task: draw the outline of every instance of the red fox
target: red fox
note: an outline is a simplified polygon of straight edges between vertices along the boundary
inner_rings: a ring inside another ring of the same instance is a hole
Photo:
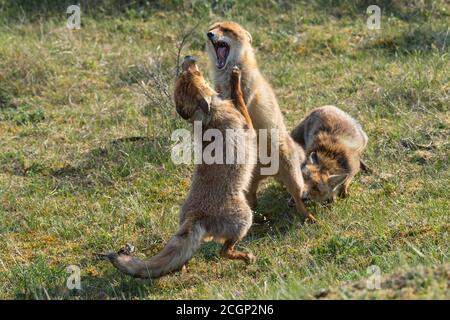
[[[304,206],[302,196],[304,189],[304,184],[299,164],[304,161],[305,157],[302,149],[295,144],[285,127],[282,114],[273,90],[270,85],[264,78],[258,68],[252,44],[252,35],[236,22],[219,22],[212,25],[207,32],[206,49],[212,63],[211,69],[216,90],[222,98],[227,99],[231,97],[231,87],[229,79],[234,65],[238,66],[242,74],[241,82],[243,98],[247,106],[250,117],[256,130],[265,129],[277,129],[279,133],[279,170],[274,176],[284,185],[295,200],[297,210],[306,220],[315,221],[314,217]],[[248,202],[252,208],[256,206],[256,193],[260,181],[267,177],[260,173],[260,162],[255,170],[251,184],[247,193]],[[271,143],[270,138],[268,144],[268,149]]]
[[[138,278],[157,278],[174,271],[180,270],[191,258],[203,241],[214,240],[224,244],[220,255],[232,259],[240,259],[250,263],[256,259],[253,254],[238,251],[234,248],[236,243],[244,237],[252,224],[252,212],[245,199],[245,191],[249,186],[252,172],[256,162],[256,143],[246,145],[248,157],[244,164],[200,164],[196,165],[189,193],[180,211],[180,228],[160,253],[145,260],[141,260],[129,255],[126,249],[118,252],[110,252],[99,256],[110,260],[115,267],[124,273]],[[237,149],[232,139],[227,139],[228,129],[233,129],[250,140],[255,140],[255,136],[250,119],[246,113],[246,107],[243,102],[240,84],[240,71],[234,68],[231,74],[231,86],[233,90],[233,96],[237,105],[233,105],[232,101],[219,98],[217,93],[206,83],[193,58],[188,56],[184,60],[181,73],[176,82],[174,97],[177,111],[182,117],[190,122],[201,121],[205,130],[211,128],[219,130],[228,141],[227,147]],[[238,110],[244,111],[242,115]]]
[[[369,170],[361,159],[362,152],[367,146],[368,138],[359,123],[349,115],[335,106],[324,106],[311,111],[292,132],[292,138],[305,149],[307,159],[302,168],[302,172],[306,185],[306,197],[320,202],[333,200],[337,195],[346,197],[351,181],[360,169]]]

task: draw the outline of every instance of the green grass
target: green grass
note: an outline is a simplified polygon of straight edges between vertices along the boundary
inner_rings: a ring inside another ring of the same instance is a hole
[[[64,6],[55,1],[42,1],[40,7],[26,0],[12,2],[0,1],[0,299],[113,299],[304,298],[429,298],[448,299],[449,237],[449,143],[450,127],[449,104],[449,5],[444,1],[379,1],[382,11],[381,31],[368,30],[365,23],[368,1],[319,1],[315,6],[304,0],[294,5],[287,1],[200,1],[193,7],[169,0],[129,7],[122,1],[98,1],[104,10],[90,8],[82,17],[82,30],[66,30]],[[217,244],[205,244],[191,260],[188,273],[170,275],[159,280],[141,281],[123,276],[108,263],[92,259],[92,254],[134,243],[141,257],[157,253],[177,228],[177,212],[188,191],[193,166],[174,165],[170,158],[170,134],[174,128],[187,127],[178,117],[169,99],[160,89],[172,92],[177,43],[183,30],[199,24],[183,53],[197,56],[204,71],[208,60],[203,50],[203,33],[211,22],[227,18],[242,23],[252,33],[261,70],[274,86],[288,128],[292,129],[311,108],[333,103],[360,120],[370,139],[365,158],[376,174],[358,176],[351,188],[351,196],[327,206],[309,204],[319,223],[305,226],[287,204],[288,193],[271,179],[261,187],[254,225],[240,247],[257,255],[258,261],[251,266],[219,258]],[[66,267],[73,264],[81,267],[82,291],[69,291],[66,287]],[[383,278],[381,290],[368,291],[364,286],[371,264],[379,267]]]

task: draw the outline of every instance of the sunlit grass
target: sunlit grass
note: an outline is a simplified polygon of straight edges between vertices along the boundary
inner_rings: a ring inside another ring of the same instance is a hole
[[[279,0],[279,7],[255,3],[249,11],[246,2],[226,1],[212,8],[199,0],[200,6],[178,10],[173,6],[97,17],[83,16],[81,30],[68,31],[63,13],[39,19],[16,20],[13,16],[0,22],[0,298],[51,299],[71,298],[145,299],[246,298],[312,298],[321,296],[335,298],[447,298],[449,205],[449,95],[448,6],[442,1],[431,11],[418,4],[415,12],[409,5],[390,7],[382,18],[382,30],[372,31],[365,27],[365,7],[347,2],[334,6],[328,0],[318,6],[301,3],[295,6]],[[172,91],[177,41],[184,27],[199,25],[182,54],[195,54],[206,73],[207,58],[203,51],[203,32],[210,23],[224,18],[240,21],[252,33],[261,70],[274,86],[288,127],[293,128],[309,109],[326,104],[335,104],[361,121],[370,141],[364,158],[375,171],[374,175],[359,175],[351,188],[351,196],[328,206],[308,204],[319,220],[316,225],[304,225],[287,203],[289,194],[271,179],[262,186],[254,225],[241,247],[254,253],[259,258],[255,264],[247,266],[218,257],[219,245],[205,244],[192,260],[187,273],[170,275],[155,281],[134,280],[121,275],[107,263],[93,260],[93,253],[118,248],[128,241],[136,246],[141,257],[156,253],[177,229],[178,210],[189,189],[192,166],[176,166],[170,159],[170,133],[174,128],[185,127],[168,100],[156,104],[150,97],[158,92],[149,78],[153,71],[161,74],[168,91]],[[367,268],[375,264],[381,270],[385,287],[372,293],[358,287],[368,278]],[[66,287],[67,265],[81,266],[82,292],[70,292]],[[390,279],[408,277],[399,288],[391,284]],[[0,1],[0,11],[7,7]]]

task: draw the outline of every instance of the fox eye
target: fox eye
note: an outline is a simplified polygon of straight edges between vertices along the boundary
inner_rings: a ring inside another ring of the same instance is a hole
[[[227,28],[223,28],[222,31],[225,32],[231,32],[231,30]]]
[[[326,184],[322,183],[319,183],[318,185],[318,189],[320,192],[324,192],[328,189],[327,188]]]
[[[303,174],[305,178],[309,179],[310,177],[310,171],[305,167],[307,166],[303,166],[301,169],[302,173]]]

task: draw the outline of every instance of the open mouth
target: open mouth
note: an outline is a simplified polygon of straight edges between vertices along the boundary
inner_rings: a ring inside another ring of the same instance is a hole
[[[222,69],[225,65],[230,51],[230,47],[227,43],[222,41],[218,41],[216,42],[212,41],[212,43],[214,47],[216,53],[217,59],[216,65],[218,69]]]

